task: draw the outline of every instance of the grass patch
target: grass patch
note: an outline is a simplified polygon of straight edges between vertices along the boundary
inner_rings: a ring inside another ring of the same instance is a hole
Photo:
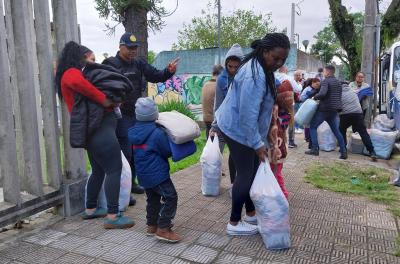
[[[393,254],[397,257],[400,257],[400,236],[398,236],[396,240],[396,242],[397,248],[395,253]]]
[[[400,202],[400,197],[394,186],[388,184],[390,178],[392,174],[390,171],[381,168],[371,167],[359,167],[337,162],[335,163],[325,165],[319,164],[314,165],[307,169],[305,178],[307,182],[312,184],[318,188],[337,192],[357,195],[366,197],[372,199],[370,200],[381,202],[390,205],[394,205]]]
[[[312,184],[318,188],[336,192],[360,196],[366,197],[371,200],[383,203],[388,206],[388,210],[392,213],[394,217],[400,218],[400,196],[396,187],[388,183],[392,174],[390,171],[381,168],[371,167],[372,166],[364,167],[356,166],[338,162],[334,163],[326,164],[316,164],[307,169],[306,172],[305,181]],[[396,242],[397,244],[396,256],[400,256],[400,237],[398,237]]]
[[[197,151],[192,155],[178,162],[174,162],[170,159],[169,161],[170,165],[170,172],[171,174],[189,167],[198,163],[200,159],[201,154],[206,143],[205,135],[205,131],[203,130],[200,137],[194,140],[197,148]]]

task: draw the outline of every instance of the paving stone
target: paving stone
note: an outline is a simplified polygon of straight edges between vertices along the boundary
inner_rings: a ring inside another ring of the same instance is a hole
[[[176,257],[180,255],[185,249],[189,247],[189,244],[184,243],[182,242],[173,244],[165,242],[159,241],[158,241],[148,250],[161,254],[163,254]]]
[[[230,239],[228,236],[222,236],[210,233],[206,233],[202,234],[196,242],[196,243],[204,246],[211,247],[215,248],[220,249],[224,247],[229,243]]]
[[[39,233],[28,237],[22,240],[26,242],[27,242],[44,246],[50,244],[50,243],[55,241],[60,238],[67,235],[67,233],[57,231],[53,230],[44,230]]]
[[[134,259],[141,255],[145,253],[145,250],[134,248],[127,246],[120,246],[120,245],[110,249],[108,252],[104,253],[101,257],[102,260],[108,261],[114,263],[118,263],[122,264],[127,263],[132,263]]]
[[[12,245],[0,251],[0,256],[1,256],[8,259],[15,260],[23,256],[32,253],[30,252],[35,252],[41,248],[41,246],[34,244],[22,242],[18,243],[15,243]]]
[[[216,257],[218,253],[216,250],[206,247],[199,245],[193,245],[187,249],[182,253],[180,257],[187,260],[192,261],[199,263],[211,263]]]
[[[91,239],[84,237],[82,237],[74,235],[68,235],[63,237],[53,242],[48,245],[50,247],[67,250],[70,251],[88,242]]]
[[[28,253],[29,254],[25,254],[19,258],[18,257],[18,261],[21,261],[27,263],[44,264],[51,263],[55,260],[59,258],[63,255],[67,253],[68,252],[60,249],[56,249],[47,247],[41,247],[36,250]]]
[[[250,257],[237,255],[237,254],[223,252],[223,253],[220,254],[214,263],[219,264],[248,264],[252,263],[252,258]]]
[[[176,260],[174,257],[156,253],[148,251],[149,252],[145,252],[138,257],[133,260],[132,263],[157,264],[168,264],[172,263]]]
[[[52,263],[59,264],[85,264],[92,263],[95,259],[90,257],[77,254],[73,253],[68,253],[60,258],[52,261]]]
[[[107,252],[111,249],[117,246],[117,244],[109,243],[109,242],[92,239],[88,241],[88,242],[81,246],[73,250],[73,252],[80,254],[85,255],[92,257],[99,257]]]

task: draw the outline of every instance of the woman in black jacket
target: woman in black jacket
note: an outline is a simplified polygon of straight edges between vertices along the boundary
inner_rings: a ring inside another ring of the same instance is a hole
[[[104,225],[105,228],[128,228],[134,225],[133,221],[119,213],[118,204],[121,172],[122,168],[121,151],[115,132],[116,125],[117,121],[113,109],[115,105],[112,94],[99,89],[86,79],[82,71],[91,63],[90,57],[93,52],[77,43],[70,41],[64,48],[58,61],[56,77],[56,85],[60,97],[65,103],[70,113],[75,113],[71,128],[75,127],[81,131],[83,125],[85,128],[87,120],[90,120],[88,108],[82,112],[76,110],[77,114],[74,109],[78,100],[86,101],[89,103],[97,105],[102,116],[98,125],[93,127],[93,132],[87,135],[85,130],[83,136],[88,136],[84,140],[92,169],[92,173],[88,180],[87,187],[86,211],[82,213],[82,219],[89,219],[107,216]],[[97,209],[97,197],[104,181],[108,210]],[[71,135],[75,132],[71,130]]]

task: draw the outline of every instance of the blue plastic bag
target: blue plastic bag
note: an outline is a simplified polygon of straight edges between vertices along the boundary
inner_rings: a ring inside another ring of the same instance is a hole
[[[318,103],[315,100],[311,99],[307,99],[300,107],[294,117],[296,123],[301,126],[308,126],[310,123],[318,107]]]
[[[179,161],[195,153],[197,149],[195,142],[192,140],[188,142],[181,144],[176,144],[170,140],[169,141],[172,154],[172,160],[175,162]]]
[[[259,231],[267,249],[271,249],[276,250],[289,248],[291,244],[290,237],[289,210],[289,204],[280,187],[270,167],[269,163],[262,162],[259,167],[251,188],[250,191],[250,196],[255,206]]]

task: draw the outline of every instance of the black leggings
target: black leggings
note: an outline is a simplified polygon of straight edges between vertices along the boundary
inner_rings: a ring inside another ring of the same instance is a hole
[[[90,209],[98,207],[97,206],[98,195],[104,180],[105,192],[109,214],[115,214],[119,212],[119,204],[120,181],[122,168],[121,149],[116,136],[115,132],[117,121],[113,112],[105,113],[105,115],[100,126],[90,138],[88,144],[87,152],[92,169],[92,173],[88,180],[87,187],[87,195],[86,208]]]
[[[257,170],[259,166],[259,160],[254,149],[241,144],[233,140],[225,135],[223,136],[229,148],[230,154],[232,158],[233,163],[236,169],[236,176],[233,183],[232,192],[232,209],[231,214],[230,221],[237,222],[241,220],[241,213],[244,204],[247,212],[253,212],[255,208],[249,194],[251,186],[254,180]]]

